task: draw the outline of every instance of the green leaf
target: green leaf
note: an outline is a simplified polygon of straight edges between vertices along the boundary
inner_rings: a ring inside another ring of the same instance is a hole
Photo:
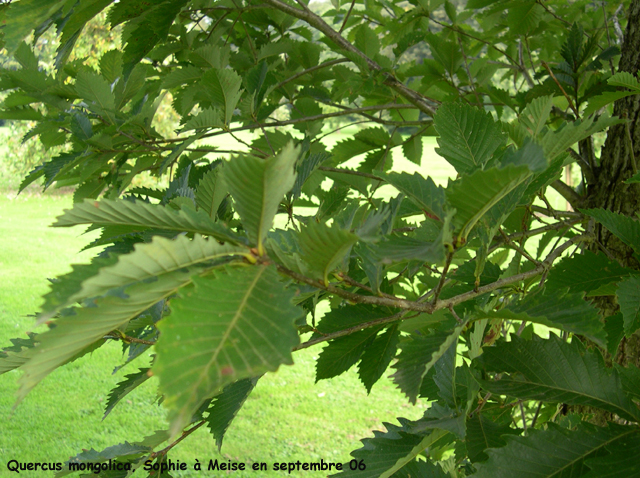
[[[333,333],[377,319],[391,315],[389,311],[362,304],[357,305],[334,308],[324,315],[317,327],[319,333],[325,335]]]
[[[410,138],[403,144],[402,149],[405,157],[410,161],[416,164],[420,165],[422,160],[423,152],[422,136],[419,135],[414,137]]]
[[[108,396],[105,411],[103,416],[103,420],[124,397],[143,383],[150,378],[149,368],[141,368],[139,371],[125,376],[125,380],[118,383],[115,388],[112,389]]]
[[[366,55],[370,58],[373,58],[380,50],[380,42],[377,34],[366,24],[362,24],[355,29],[355,46]]]
[[[340,375],[348,370],[359,361],[363,353],[373,342],[382,326],[375,326],[341,337],[331,340],[325,347],[319,355],[316,364],[316,382],[323,379],[328,379]]]
[[[106,257],[97,257],[92,260],[90,264],[72,265],[72,271],[55,279],[51,280],[50,291],[43,296],[44,303],[41,307],[42,312],[46,315],[51,316],[55,311],[74,303],[69,299],[76,295],[82,288],[82,283],[89,278],[96,275],[101,268],[115,264],[119,257],[113,255]]]
[[[441,265],[445,259],[445,250],[446,244],[451,244],[450,217],[450,213],[445,219],[442,227],[439,231],[436,229],[437,234],[428,234],[429,238],[419,237],[410,237],[397,235],[393,235],[370,247],[374,256],[380,263],[388,265],[393,263],[414,260]],[[428,241],[433,237],[434,241]]]
[[[82,224],[91,224],[95,226],[107,226],[111,225],[132,226],[142,228],[160,229],[208,235],[212,236],[219,240],[236,244],[244,242],[242,238],[234,234],[221,225],[213,222],[211,218],[203,211],[198,211],[188,208],[184,208],[178,211],[163,206],[145,203],[140,201],[134,202],[123,200],[112,200],[104,199],[99,201],[86,200],[82,203],[75,203],[72,210],[65,210],[64,214],[58,217],[54,227],[67,227]]]
[[[7,49],[11,54],[30,33],[33,29],[46,21],[63,7],[67,0],[24,0],[12,5],[8,10],[3,31],[4,35],[4,41]]]
[[[392,475],[391,478],[448,478],[451,476],[444,472],[440,465],[425,461],[416,458],[416,459],[403,466],[403,467]]]
[[[207,172],[202,178],[198,184],[196,191],[196,203],[199,209],[204,210],[210,218],[215,219],[219,206],[227,195],[226,185],[225,185],[221,167],[219,167]]]
[[[271,226],[279,205],[286,193],[293,187],[295,180],[294,165],[299,155],[299,148],[289,143],[280,154],[265,161],[251,156],[241,156],[233,159],[225,165],[224,178],[229,190],[235,201],[236,208],[251,241],[258,246],[259,254],[264,254],[263,242]]]
[[[276,370],[283,363],[292,364],[291,349],[300,342],[294,323],[302,311],[292,305],[293,291],[285,289],[273,267],[265,266],[250,266],[228,269],[203,278],[193,277],[195,287],[182,290],[180,299],[174,299],[171,304],[172,314],[159,323],[161,334],[156,346],[157,359],[152,371],[160,377],[160,389],[165,396],[164,403],[170,411],[171,435],[175,436],[189,420],[194,411],[208,398],[230,383]]]
[[[439,390],[438,395],[442,399],[450,409],[457,408],[456,379],[456,371],[457,349],[458,342],[456,339],[449,347],[438,361],[433,365],[436,371],[433,379]],[[460,435],[464,439],[464,432]],[[462,428],[464,431],[464,423]]]
[[[101,75],[110,83],[114,83],[122,74],[122,52],[118,50],[109,50],[102,55],[99,63]]]
[[[132,462],[139,458],[152,452],[152,448],[141,443],[130,443],[126,441],[123,443],[108,447],[98,452],[94,449],[84,450],[79,454],[71,458],[65,465],[62,472],[55,475],[57,477],[65,476],[71,473],[69,466],[70,463],[104,463],[113,460],[117,463]]]
[[[310,154],[300,161],[297,167],[297,174],[295,183],[292,191],[294,199],[299,199],[303,186],[307,180],[322,163],[330,157],[329,153],[322,152],[320,153],[314,153]]]
[[[436,429],[445,430],[451,433],[461,440],[465,439],[466,429],[465,424],[466,414],[442,405],[438,403],[434,403],[425,413],[422,419],[418,420],[412,429],[414,432],[423,431],[429,429]]]
[[[398,370],[391,376],[393,380],[414,405],[420,392],[420,387],[423,379],[429,370],[457,339],[463,327],[458,327],[452,331],[443,332],[437,331],[427,336],[415,335],[400,344],[401,352],[398,357],[398,361],[392,366]]]
[[[640,328],[640,276],[635,275],[623,281],[619,285],[617,291],[617,297],[624,320],[624,327],[625,335],[629,337]]]
[[[335,227],[329,227],[322,223],[317,223],[312,221],[307,227],[303,228],[300,234],[300,245],[304,260],[310,267],[313,272],[327,284],[329,283],[329,273],[336,268],[345,257],[358,239],[356,235],[346,230]]]
[[[607,334],[607,351],[615,360],[621,340],[624,336],[624,323],[622,314],[619,312],[606,318],[605,321],[604,329]]]
[[[607,81],[609,85],[614,86],[626,87],[640,93],[640,83],[636,77],[631,73],[624,71],[620,71],[611,76]]]
[[[89,306],[72,310],[75,315],[66,315],[55,322],[55,327],[38,336],[39,346],[29,356],[29,360],[20,368],[25,372],[19,380],[21,385],[18,395],[18,401],[22,400],[31,389],[56,368],[72,359],[78,353],[100,340],[107,334],[117,329],[156,303],[174,293],[180,288],[191,281],[192,271],[181,270],[160,277],[154,282],[136,284],[127,289],[126,295],[110,295],[96,300]]]
[[[422,209],[438,219],[442,220],[444,215],[445,191],[441,186],[437,186],[430,177],[425,178],[418,173],[411,175],[407,173],[391,173],[385,176],[384,174],[378,172],[392,185],[397,189],[405,194]]]
[[[316,215],[316,220],[321,221],[325,218],[327,219],[332,218],[335,213],[340,210],[343,203],[347,198],[349,191],[349,187],[333,187],[321,196],[321,202]]]
[[[36,346],[38,333],[37,334],[31,332],[27,334],[29,338],[27,339],[20,338],[10,339],[13,345],[0,349],[0,375],[20,367],[28,360],[28,353],[24,352]]]
[[[88,298],[100,296],[113,289],[122,288],[139,282],[143,282],[209,261],[231,256],[248,254],[248,249],[244,247],[225,244],[221,245],[213,239],[206,239],[196,234],[192,240],[185,236],[179,236],[172,240],[159,236],[155,236],[152,242],[136,244],[132,253],[119,256],[117,264],[104,266],[95,274],[83,281],[80,290],[70,296],[52,312],[75,302]],[[43,318],[49,318],[52,314],[44,314]]]
[[[526,0],[513,3],[508,10],[507,18],[507,22],[511,30],[521,32],[522,34],[526,34],[537,28],[544,12],[543,8],[533,0]]]
[[[578,340],[567,343],[551,333],[549,339],[544,339],[534,336],[530,342],[513,335],[510,342],[502,342],[494,347],[485,347],[482,357],[487,369],[491,371],[506,372],[499,381],[481,381],[482,388],[495,394],[506,395],[517,398],[597,407],[617,414],[624,419],[636,421],[640,415],[638,409],[622,389],[619,375],[615,370],[606,368],[600,352],[588,352]]]
[[[477,312],[478,317],[503,318],[513,320],[528,321],[586,336],[601,346],[606,346],[606,335],[599,314],[599,310],[588,302],[584,300],[583,293],[568,293],[567,288],[558,290],[546,290],[542,292],[531,293],[522,300],[509,305],[505,308],[487,313]]]
[[[624,367],[614,362],[614,366],[620,375],[623,389],[634,399],[640,399],[640,368],[632,364],[630,364]]]
[[[565,152],[565,150],[581,140],[595,133],[603,130],[613,125],[621,123],[623,120],[616,118],[611,118],[604,115],[594,118],[594,117],[576,121],[571,123],[565,122],[561,128],[557,130],[548,130],[539,141],[544,151],[546,159],[550,163],[556,158]]]
[[[529,436],[508,438],[506,447],[488,450],[489,460],[482,464],[477,465],[478,472],[472,476],[479,478],[507,478],[518,477],[529,478],[584,476],[585,466],[589,467],[588,459],[599,456],[610,446],[614,447],[637,435],[636,428],[610,424],[608,428],[602,428],[583,422],[574,430],[568,430],[549,422],[548,430],[529,430]]]
[[[245,378],[226,386],[221,393],[212,399],[208,412],[207,424],[216,442],[219,453],[221,449],[223,438],[229,426],[254,388],[257,382],[260,377]]]
[[[581,209],[580,211],[589,216],[593,217],[627,245],[633,248],[636,253],[640,253],[640,222],[630,217],[602,209]]]
[[[242,83],[242,79],[235,71],[228,69],[211,69],[201,76],[200,81],[207,88],[207,93],[211,98],[215,106],[219,106],[222,110],[224,114],[224,124],[228,126],[230,125],[234,111],[243,92],[241,89]]]
[[[386,432],[374,431],[374,438],[366,438],[362,440],[363,447],[350,453],[354,459],[365,464],[366,470],[350,469],[348,463],[344,464],[342,472],[332,476],[338,478],[388,478],[406,466],[411,464],[422,451],[430,447],[435,447],[449,433],[438,429],[424,433],[412,433],[412,427],[415,423],[399,417],[401,426],[385,423]]]
[[[0,119],[5,120],[18,120],[35,121],[39,121],[44,119],[42,113],[30,107],[27,106],[23,107],[19,107],[7,109],[0,111]]]
[[[186,66],[181,68],[172,70],[170,73],[165,76],[162,82],[162,89],[170,89],[194,83],[198,82],[203,76],[203,69],[192,66]]]
[[[532,100],[522,112],[519,117],[520,124],[527,128],[530,134],[535,138],[543,131],[550,114],[553,104],[553,96],[544,96]]]
[[[485,451],[490,448],[500,448],[506,446],[506,439],[502,437],[505,435],[517,435],[520,431],[507,426],[501,425],[488,418],[482,413],[477,413],[467,418],[466,425],[466,433],[465,442],[469,459],[474,463],[486,461],[489,458]]]
[[[639,91],[616,91],[614,92],[606,92],[600,95],[589,98],[588,105],[585,109],[583,113],[586,116],[590,115],[598,111],[608,105],[622,98],[630,96],[637,95]]]
[[[196,115],[188,119],[181,131],[184,132],[192,130],[208,130],[214,128],[224,128],[224,123],[220,114],[220,110],[216,107],[214,108],[209,108],[205,109]]]
[[[439,107],[434,118],[434,125],[439,135],[438,140],[439,148],[435,151],[443,157],[460,173],[469,173],[484,167],[497,149],[505,144],[507,139],[501,130],[500,123],[495,122],[489,113],[462,103],[446,103]]]
[[[458,180],[450,183],[446,190],[447,201],[457,211],[453,218],[453,226],[458,233],[458,237],[466,239],[478,220],[484,215],[499,201],[531,175],[530,167],[524,166],[509,166],[501,169],[493,168],[486,170],[479,169],[472,174],[464,176]]]
[[[79,96],[88,103],[88,107],[96,113],[103,116],[112,124],[116,125],[115,112],[115,98],[108,82],[101,76],[89,70],[83,69],[78,72],[75,88]]]
[[[395,356],[397,351],[399,336],[399,330],[397,325],[392,325],[383,333],[377,336],[371,345],[366,348],[363,353],[358,368],[358,374],[368,393],[370,393],[373,386],[382,376]]]
[[[160,41],[166,39],[171,26],[185,4],[189,0],[173,0],[153,3],[145,2],[136,2],[132,16],[125,14],[124,18],[121,17],[119,21],[126,20],[137,17],[142,13],[144,17],[143,21],[131,23],[136,27],[127,38],[127,42],[124,48],[124,54],[123,61],[129,66],[124,69],[129,70],[147,55],[155,46]],[[125,12],[130,6],[132,2],[125,2],[129,4],[124,6]],[[115,16],[111,16],[111,23],[114,27]]]
[[[609,260],[604,254],[596,254],[588,250],[581,254],[576,254],[570,257],[566,257],[553,267],[545,284],[546,288],[551,289],[561,289],[568,288],[573,291],[580,291],[589,292],[597,289],[607,284],[618,282],[629,275],[633,270],[622,267],[617,262]]]
[[[610,454],[587,459],[585,464],[592,470],[583,478],[624,478],[636,475],[640,475],[640,464],[637,459],[640,452],[640,434],[634,433],[623,437],[613,442],[606,445],[607,450]]]
[[[635,174],[630,178],[625,181],[626,184],[639,183],[640,183],[640,172],[639,172]]]

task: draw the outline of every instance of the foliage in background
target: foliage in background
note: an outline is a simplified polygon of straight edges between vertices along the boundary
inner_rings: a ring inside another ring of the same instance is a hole
[[[19,401],[53,370],[113,340],[121,342],[132,363],[145,351],[156,353],[153,365],[130,375],[111,392],[107,411],[152,374],[157,376],[171,427],[142,441],[76,455],[75,462],[94,463],[113,459],[139,469],[147,459],[163,464],[183,438],[206,424],[219,446],[234,417],[262,375],[292,361],[292,352],[326,342],[316,364],[317,381],[337,376],[355,366],[367,391],[387,373],[411,403],[432,403],[422,419],[389,424],[351,454],[361,468],[345,466],[338,476],[599,476],[614,463],[620,477],[637,473],[636,461],[624,461],[640,444],[640,371],[627,348],[640,328],[639,266],[640,222],[611,208],[607,197],[592,193],[613,169],[606,156],[614,147],[594,148],[593,136],[602,132],[632,148],[635,138],[624,101],[640,92],[632,28],[622,42],[623,8],[634,21],[640,2],[470,0],[466,4],[435,0],[333,2],[320,15],[303,2],[220,0],[107,1],[23,0],[2,8],[4,42],[20,67],[0,70],[0,88],[7,92],[1,118],[35,121],[33,134],[67,148],[26,175],[22,188],[33,182],[75,187],[74,207],[59,217],[54,227],[85,225],[102,233],[92,246],[105,248],[91,261],[54,281],[37,316],[50,330],[4,348],[0,372],[21,369]],[[391,172],[393,148],[420,165],[425,135],[438,135],[439,152],[459,173],[444,188],[425,175]],[[105,8],[108,26],[122,28],[122,48],[106,51],[95,65],[70,55],[84,25]],[[35,24],[40,32],[55,24],[62,34],[53,70],[45,69],[23,39]],[[635,156],[618,149],[616,184],[624,181],[630,202],[638,201]],[[331,118],[351,119],[363,129],[328,149],[321,141]],[[157,127],[158,109],[168,97],[179,120],[174,134]],[[168,188],[131,187],[142,173],[171,177]],[[584,182],[575,189],[561,180],[564,167],[576,163]],[[572,207],[556,211],[546,198],[550,187],[560,193]],[[218,147],[221,135],[237,138],[242,149],[233,152]],[[319,303],[330,309],[323,317],[315,317]],[[252,140],[237,136],[246,131],[256,133]]]

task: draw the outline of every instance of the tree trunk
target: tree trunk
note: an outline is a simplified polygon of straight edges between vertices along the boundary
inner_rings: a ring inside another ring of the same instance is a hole
[[[602,208],[625,215],[635,217],[640,205],[640,184],[623,183],[637,172],[637,160],[640,160],[640,95],[634,95],[618,100],[614,106],[614,115],[629,120],[622,124],[611,127],[601,154],[600,164],[595,173],[595,182],[589,185],[586,204],[590,207]],[[636,76],[640,68],[640,0],[632,0],[628,14],[628,22],[622,47],[619,71],[627,71]],[[625,266],[640,270],[640,265],[633,255],[633,250],[627,246],[600,225],[596,225],[595,231],[599,244],[593,246],[594,251],[603,247],[609,251],[611,255]],[[636,334],[629,338],[622,340],[618,354],[617,361],[623,364],[633,363],[640,366],[640,340]],[[597,300],[596,304],[600,307],[605,318],[618,311],[618,306],[614,297]]]

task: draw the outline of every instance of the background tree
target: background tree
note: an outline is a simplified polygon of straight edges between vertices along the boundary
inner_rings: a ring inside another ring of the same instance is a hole
[[[31,171],[22,184],[73,185],[75,206],[58,218],[54,226],[88,225],[103,231],[93,246],[107,246],[95,259],[54,281],[38,315],[51,329],[5,349],[0,370],[22,369],[20,400],[52,370],[114,339],[122,342],[131,362],[148,348],[155,352],[153,365],[130,375],[109,395],[108,410],[154,373],[172,424],[168,431],[141,442],[75,457],[82,462],[117,460],[140,468],[148,458],[161,464],[182,438],[206,423],[218,443],[261,375],[292,362],[291,352],[326,342],[317,364],[317,380],[335,377],[355,365],[368,391],[391,366],[394,381],[411,402],[432,401],[423,419],[388,426],[351,454],[361,469],[345,469],[339,476],[589,476],[630,476],[637,472],[634,450],[640,448],[638,344],[640,305],[637,149],[639,2],[469,0],[466,4],[435,0],[330,2],[332,6],[280,1],[134,0],[48,1],[24,0],[4,6],[4,42],[21,67],[0,72],[0,86],[7,92],[2,117],[36,121],[30,136],[57,137],[67,150]],[[420,163],[425,135],[438,135],[439,153],[458,171],[445,189],[423,175],[392,172],[392,150],[399,147],[408,160]],[[105,9],[110,27],[122,26],[122,48],[104,53],[96,67],[70,55],[87,22]],[[54,26],[61,36],[54,71],[43,70],[24,38],[36,24],[35,37]],[[321,140],[332,118],[348,119],[363,129],[328,150]],[[156,113],[167,100],[181,119],[171,135],[158,131]],[[171,180],[165,189],[131,188],[132,180],[145,171]],[[237,139],[242,151],[221,150],[215,140],[225,134]],[[581,181],[575,186],[562,180],[564,169],[576,165]],[[556,210],[548,199],[554,189],[571,207]],[[318,322],[314,312],[320,303],[330,309]]]

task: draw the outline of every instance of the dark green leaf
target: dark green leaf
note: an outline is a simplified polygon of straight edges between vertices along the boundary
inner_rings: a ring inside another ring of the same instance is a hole
[[[442,156],[460,173],[469,173],[484,167],[496,150],[506,142],[506,136],[502,134],[500,124],[494,121],[490,113],[467,105],[463,103],[447,103],[438,108],[434,121],[435,127],[439,134],[438,143],[440,147],[436,151]]]
[[[640,253],[640,222],[630,217],[602,209],[584,209],[580,211],[594,218],[626,244],[634,249],[638,253]]]
[[[500,448],[506,446],[506,440],[502,437],[505,435],[517,435],[520,431],[507,426],[500,425],[481,413],[477,413],[467,418],[466,427],[466,437],[465,442],[469,458],[473,462],[484,462],[489,458],[485,451],[490,448]]]
[[[335,227],[329,227],[324,224],[312,221],[307,227],[303,229],[300,235],[300,245],[304,260],[310,267],[317,277],[322,279],[327,285],[329,281],[329,273],[339,265],[351,248],[357,242],[358,237],[348,231]]]
[[[348,370],[359,361],[364,351],[371,346],[382,326],[375,326],[341,337],[331,340],[319,355],[316,365],[316,381],[331,378],[340,375]]]
[[[588,250],[581,254],[576,254],[570,257],[563,258],[551,271],[545,284],[548,289],[559,289],[568,288],[572,291],[579,291],[590,292],[612,282],[618,282],[630,274],[632,270],[620,266],[617,262],[609,260],[604,254],[595,254]]]
[[[484,170],[477,169],[473,174],[467,175],[449,185],[446,191],[447,200],[452,207],[456,209],[456,213],[453,218],[454,229],[459,232],[458,237],[466,239],[478,220],[487,213],[490,209],[528,177],[532,174],[528,166],[509,166],[501,169],[495,168]]]
[[[624,320],[624,326],[625,336],[630,337],[640,326],[640,276],[635,275],[626,279],[619,284],[616,294]]]
[[[487,313],[485,317],[505,318],[515,320],[528,321],[545,325],[549,327],[558,328],[577,334],[584,335],[600,345],[604,347],[606,343],[606,335],[597,309],[583,298],[583,293],[567,293],[566,289],[539,291],[532,293],[522,300],[497,311]],[[482,312],[478,311],[478,316],[483,316]]]
[[[224,435],[232,421],[245,402],[249,395],[255,387],[259,377],[247,378],[238,381],[226,386],[221,393],[212,399],[208,412],[207,424],[213,436],[220,452]]]
[[[193,280],[196,287],[183,290],[179,299],[171,300],[172,314],[159,323],[161,334],[156,346],[157,358],[153,371],[160,379],[160,389],[165,395],[164,403],[170,410],[172,437],[177,434],[206,399],[230,383],[245,378],[254,377],[268,371],[274,371],[283,363],[292,364],[291,349],[300,342],[293,322],[301,315],[301,310],[292,305],[293,291],[285,289],[272,266],[254,266],[250,267],[230,268],[226,271]]]
[[[507,438],[507,445],[501,448],[488,450],[489,460],[477,466],[479,471],[472,476],[479,478],[511,478],[515,477],[532,478],[567,476],[583,476],[588,469],[590,463],[585,461],[602,453],[606,447],[624,443],[632,437],[638,436],[634,428],[612,424],[606,429],[582,422],[575,431],[568,430],[551,423],[547,430],[529,430],[530,435],[523,437]]]
[[[425,178],[417,173],[410,175],[407,173],[390,173],[384,178],[397,189],[406,195],[422,209],[439,219],[443,219],[444,214],[443,209],[445,201],[445,191],[441,186],[437,186],[430,177]]]
[[[415,403],[420,391],[422,380],[431,367],[437,362],[457,339],[462,327],[445,332],[438,331],[426,336],[420,335],[414,335],[400,344],[401,352],[398,356],[398,361],[392,366],[398,370],[392,375],[394,381],[412,403]]]
[[[382,376],[395,356],[398,347],[399,331],[397,325],[392,325],[383,333],[377,336],[371,345],[365,348],[358,366],[358,374],[368,393],[370,393],[373,386]]]
[[[512,335],[511,342],[501,342],[497,346],[489,348],[485,347],[482,357],[488,370],[508,373],[499,380],[493,381],[482,381],[482,387],[494,393],[518,398],[596,407],[615,413],[624,418],[635,421],[640,415],[638,409],[622,390],[619,374],[614,370],[606,368],[600,352],[588,352],[576,338],[570,343],[564,342],[552,333],[549,339],[541,339],[535,335],[530,342]]]
[[[358,461],[362,460],[366,467],[366,470],[351,470],[348,463],[344,463],[342,472],[332,476],[342,478],[369,478],[388,477],[400,470],[406,465],[410,466],[420,452],[431,446],[435,446],[449,433],[438,429],[424,433],[412,433],[411,428],[414,423],[404,419],[399,419],[401,426],[397,426],[384,422],[387,432],[374,431],[374,438],[362,439],[363,447],[352,452],[351,456]]]
[[[139,371],[125,376],[125,380],[118,383],[115,388],[112,389],[108,397],[104,414],[103,419],[107,416],[122,399],[132,391],[150,378],[149,368],[141,368]]]
[[[177,211],[170,208],[146,203],[140,201],[136,202],[121,200],[116,201],[104,199],[100,201],[87,200],[82,203],[76,203],[72,210],[65,210],[64,214],[58,217],[54,227],[67,227],[82,224],[91,224],[97,226],[117,225],[138,227],[142,229],[153,228],[210,235],[219,240],[234,243],[244,242],[237,236],[223,226],[215,223],[204,211],[196,211],[187,207]]]
[[[285,194],[293,187],[295,179],[294,165],[299,155],[299,149],[290,142],[280,154],[266,161],[250,156],[241,156],[233,159],[225,165],[224,178],[228,188],[235,201],[236,207],[250,238],[258,247],[259,254],[263,253],[263,241],[272,225],[272,221]]]

